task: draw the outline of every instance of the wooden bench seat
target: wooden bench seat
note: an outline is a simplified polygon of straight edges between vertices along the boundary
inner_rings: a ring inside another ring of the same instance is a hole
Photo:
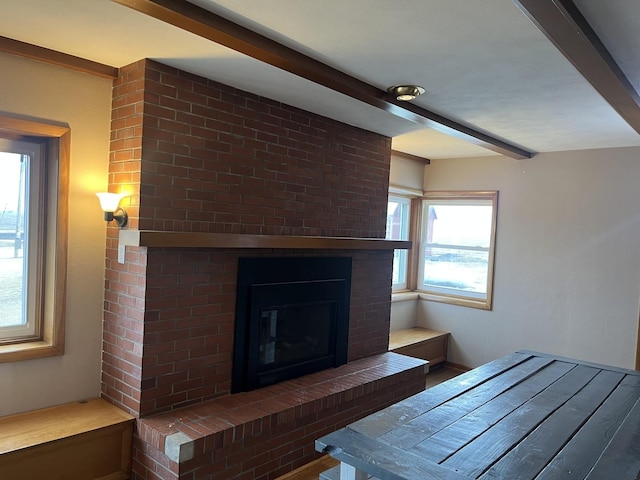
[[[449,333],[418,327],[417,327],[390,332],[389,345],[389,351],[426,360],[433,366],[446,361],[447,357],[447,350]]]
[[[131,465],[131,447],[134,418],[102,399],[96,398],[8,416],[0,417],[0,478],[13,480],[60,479],[88,480],[92,479],[111,480],[128,479]]]

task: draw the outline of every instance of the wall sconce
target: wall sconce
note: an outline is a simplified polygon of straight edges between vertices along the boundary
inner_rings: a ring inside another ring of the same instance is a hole
[[[104,213],[104,218],[107,223],[114,219],[119,227],[124,227],[127,223],[128,219],[128,215],[126,211],[118,206],[122,198],[123,198],[129,195],[125,193],[120,194],[105,192],[95,193],[99,199],[101,207]]]

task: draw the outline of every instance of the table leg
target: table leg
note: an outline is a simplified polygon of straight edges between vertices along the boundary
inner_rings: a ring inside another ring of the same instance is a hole
[[[339,480],[366,480],[369,478],[367,473],[363,471],[358,469],[353,466],[343,462],[340,462],[340,475]]]

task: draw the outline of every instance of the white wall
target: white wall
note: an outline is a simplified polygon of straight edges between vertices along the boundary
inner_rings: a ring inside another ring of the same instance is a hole
[[[395,331],[415,327],[417,323],[417,316],[418,304],[417,295],[409,296],[407,295],[400,299],[392,299],[390,318],[390,331]],[[391,298],[399,296],[395,295]],[[404,295],[399,295],[401,298]]]
[[[11,55],[0,53],[0,113],[32,120],[67,125],[71,128],[70,205],[66,331],[66,352],[63,356],[0,364],[0,416],[99,395],[104,277],[105,224],[94,192],[106,189],[108,165],[111,89],[112,81]]]
[[[540,154],[529,160],[514,160],[502,157],[487,157],[432,161],[425,174],[425,190],[499,190],[493,310],[487,311],[424,301],[419,302],[418,321],[421,325],[452,332],[449,361],[473,367],[518,349],[531,349],[629,368],[634,368],[637,335],[640,286],[640,148],[628,148]]]
[[[389,182],[391,186],[402,187],[414,190],[422,191],[423,185],[423,180],[425,169],[425,165],[423,162],[402,157],[397,156],[392,154],[391,158]]]

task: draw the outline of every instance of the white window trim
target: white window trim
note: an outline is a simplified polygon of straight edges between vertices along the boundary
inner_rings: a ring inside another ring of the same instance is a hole
[[[407,229],[399,240],[410,240],[411,210],[411,197],[402,194],[392,193],[390,188],[390,192],[388,196],[388,201],[394,201],[405,204],[407,208],[406,225]],[[410,268],[410,256],[408,250],[394,250],[394,258],[398,251],[399,252],[404,255],[404,281],[399,283],[392,283],[392,291],[394,292],[406,291],[409,282]]]
[[[0,343],[17,343],[40,338],[42,319],[42,309],[37,307],[41,305],[42,291],[42,278],[43,264],[46,257],[40,253],[44,251],[44,222],[45,216],[42,212],[44,201],[44,194],[47,190],[44,183],[46,178],[44,153],[41,143],[11,140],[0,138],[0,147],[1,151],[30,157],[25,169],[25,202],[29,212],[25,233],[23,249],[23,270],[27,295],[25,301],[26,311],[22,312],[27,322],[23,325],[8,327],[0,327]]]

